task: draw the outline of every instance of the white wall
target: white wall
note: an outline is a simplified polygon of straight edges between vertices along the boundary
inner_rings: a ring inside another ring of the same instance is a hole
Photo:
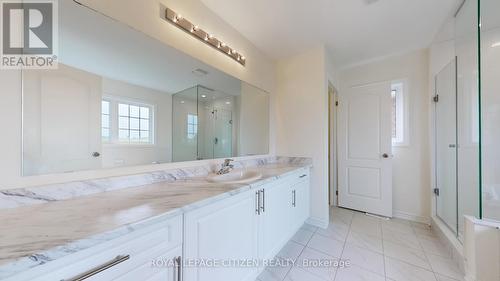
[[[172,97],[170,93],[162,92],[103,77],[102,84],[103,92],[103,97],[110,97],[118,99],[123,99],[153,105],[154,109],[154,144],[139,145],[103,144],[102,155],[102,164],[104,168],[123,166],[138,165],[155,162],[162,163],[166,163],[171,162],[172,134]]]
[[[429,125],[429,107],[430,103],[428,91],[429,54],[427,50],[420,50],[408,54],[391,57],[364,65],[342,70],[340,74],[340,81],[341,87],[340,91],[354,85],[358,85],[384,81],[391,81],[405,79],[408,83],[407,97],[409,98],[409,145],[393,147],[393,200],[394,216],[403,218],[428,222],[430,217],[430,199],[431,189],[430,180]]]
[[[106,1],[88,0],[83,3],[90,5],[98,11],[124,22],[141,31],[145,32],[167,44],[179,49],[196,58],[227,73],[270,92],[274,91],[275,70],[273,62],[264,55],[242,35],[237,32],[198,1],[194,0],[170,0],[166,1],[150,0],[146,1],[126,0],[112,0]],[[0,141],[0,189],[22,187],[53,183],[143,172],[165,168],[186,165],[186,163],[121,168],[31,177],[21,177],[22,118],[21,105],[22,98],[21,85],[21,72],[14,70],[0,70],[0,83],[1,87],[0,104],[0,124],[4,131],[3,137]],[[207,30],[213,31],[219,37],[242,52],[247,58],[247,65],[244,67],[195,39],[187,35],[182,31],[160,19],[160,3],[162,3],[181,13]],[[275,114],[273,110],[271,114],[271,132],[274,132]],[[274,133],[270,134],[271,155],[274,151]]]
[[[239,128],[245,128],[239,131],[238,141],[239,141],[237,154],[242,156],[260,154],[256,152],[267,151],[269,148],[269,143],[265,140],[269,138],[269,102],[268,95],[264,92],[246,83],[242,83],[240,99],[239,100]]]
[[[276,149],[277,153],[283,155],[313,157],[313,166],[311,180],[311,223],[321,226],[328,226],[328,99],[328,82],[329,72],[333,68],[327,63],[328,57],[323,46],[306,51],[291,58],[280,60],[277,65],[276,95],[277,113],[277,144]]]

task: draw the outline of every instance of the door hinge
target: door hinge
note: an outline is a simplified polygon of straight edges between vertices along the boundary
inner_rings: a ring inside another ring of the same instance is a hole
[[[433,101],[437,103],[438,101],[439,103],[439,95],[435,95],[433,98]]]
[[[440,195],[440,191],[439,188],[434,188],[434,190],[433,191],[436,196],[439,196]]]
[[[337,190],[336,189],[335,193],[338,197],[339,194],[339,191]]]
[[[339,104],[339,102],[337,101],[335,101],[335,106],[338,106]]]

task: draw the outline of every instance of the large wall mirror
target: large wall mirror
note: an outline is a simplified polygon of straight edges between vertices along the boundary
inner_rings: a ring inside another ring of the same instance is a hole
[[[23,172],[25,176],[137,165],[266,154],[269,150],[269,94],[264,91],[226,74],[123,24],[70,1],[59,1],[59,68],[54,70],[23,70]]]

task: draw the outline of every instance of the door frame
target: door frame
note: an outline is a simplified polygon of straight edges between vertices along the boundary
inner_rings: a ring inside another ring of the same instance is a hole
[[[334,206],[338,206],[338,162],[337,131],[337,125],[338,91],[329,80],[328,82],[328,149],[328,185],[329,207]]]

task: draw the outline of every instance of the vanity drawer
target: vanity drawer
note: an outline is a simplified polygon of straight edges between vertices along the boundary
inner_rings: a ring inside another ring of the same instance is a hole
[[[148,276],[152,276],[158,273],[172,271],[173,269],[166,266],[157,268],[152,266],[154,259],[162,258],[173,250],[182,246],[182,216],[179,216],[157,224],[137,230],[113,240],[100,244],[88,249],[80,251],[65,257],[35,268],[29,272],[25,272],[19,275],[11,277],[8,281],[14,281],[31,280],[35,281],[62,280],[79,280],[75,278],[87,275],[88,277],[83,280],[102,281],[114,280],[120,278],[119,280],[134,280],[126,278],[126,274],[142,267],[141,275]]]

